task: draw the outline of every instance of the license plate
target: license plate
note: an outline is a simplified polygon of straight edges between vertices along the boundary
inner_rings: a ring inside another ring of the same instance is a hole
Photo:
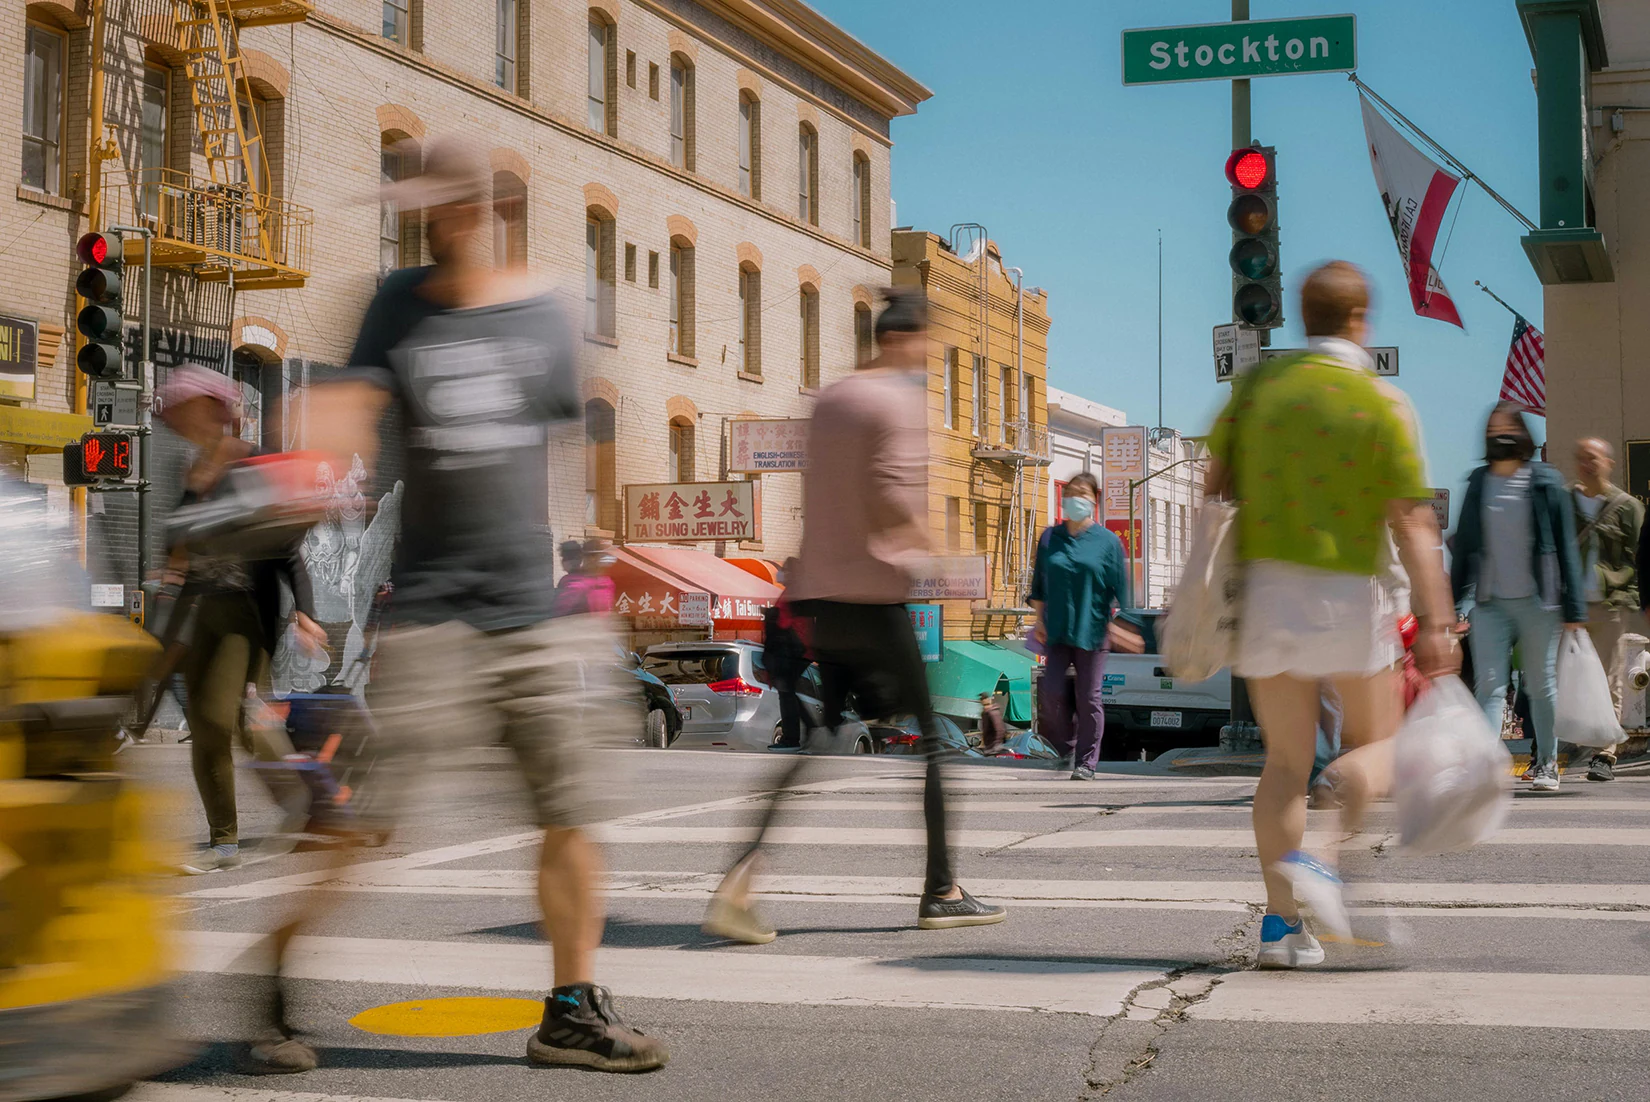
[[[1152,710],[1150,720],[1152,728],[1180,728],[1182,724],[1182,713],[1178,711],[1166,711]]]

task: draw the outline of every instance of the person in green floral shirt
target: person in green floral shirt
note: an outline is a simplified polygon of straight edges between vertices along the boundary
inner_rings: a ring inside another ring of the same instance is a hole
[[[1237,546],[1245,584],[1235,672],[1244,678],[1268,748],[1265,767],[1254,797],[1253,819],[1268,901],[1258,961],[1263,968],[1321,964],[1324,951],[1299,918],[1303,904],[1328,931],[1347,938],[1351,933],[1332,854],[1319,859],[1300,852],[1305,826],[1305,793],[1313,762],[1321,683],[1331,682],[1343,702],[1343,755],[1336,764],[1343,830],[1355,833],[1370,800],[1382,794],[1390,779],[1390,749],[1376,745],[1395,732],[1400,717],[1398,609],[1384,581],[1394,550],[1407,573],[1423,634],[1414,648],[1423,671],[1434,676],[1459,667],[1453,616],[1413,411],[1402,393],[1374,375],[1367,350],[1369,291],[1361,270],[1338,260],[1313,271],[1301,289],[1301,314],[1309,341],[1306,352],[1264,363],[1239,379],[1207,442],[1212,455],[1209,491],[1238,501]]]

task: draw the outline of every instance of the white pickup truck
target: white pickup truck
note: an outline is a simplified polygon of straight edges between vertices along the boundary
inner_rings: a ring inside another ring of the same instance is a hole
[[[1103,695],[1106,723],[1101,752],[1110,760],[1137,758],[1143,749],[1149,757],[1177,747],[1218,746],[1221,728],[1231,721],[1231,675],[1224,669],[1210,679],[1194,682],[1176,680],[1165,667],[1158,651],[1156,625],[1162,610],[1127,610],[1118,615],[1122,626],[1139,634],[1144,642],[1144,654],[1125,654],[1114,650],[1107,656],[1103,677]]]

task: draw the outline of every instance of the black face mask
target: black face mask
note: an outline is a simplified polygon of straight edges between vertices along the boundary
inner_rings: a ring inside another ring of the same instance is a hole
[[[1487,436],[1485,453],[1486,459],[1493,462],[1507,460],[1522,459],[1523,444],[1520,438],[1510,435]]]

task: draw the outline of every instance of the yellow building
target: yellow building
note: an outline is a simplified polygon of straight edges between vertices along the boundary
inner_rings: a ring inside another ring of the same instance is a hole
[[[896,285],[922,287],[930,300],[929,399],[930,454],[929,483],[931,527],[935,549],[949,555],[984,555],[989,596],[983,599],[944,601],[945,637],[984,639],[1016,634],[1025,615],[1035,543],[1047,519],[1046,482],[1050,453],[1047,431],[1047,337],[1050,325],[1046,291],[1025,287],[1023,273],[1004,264],[997,246],[980,226],[955,226],[949,239],[930,232],[901,229],[892,232],[893,279]]]

